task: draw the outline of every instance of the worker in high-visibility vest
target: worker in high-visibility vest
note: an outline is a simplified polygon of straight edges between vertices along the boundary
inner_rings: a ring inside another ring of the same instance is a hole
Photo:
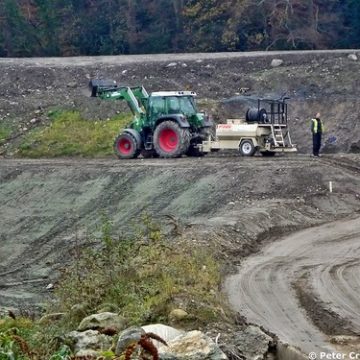
[[[311,121],[311,130],[313,137],[313,155],[316,156],[320,156],[319,152],[321,147],[322,135],[324,131],[324,126],[320,118],[320,113],[317,113],[315,117]]]

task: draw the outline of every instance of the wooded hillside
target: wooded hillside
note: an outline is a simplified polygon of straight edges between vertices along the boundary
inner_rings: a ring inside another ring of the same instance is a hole
[[[235,51],[303,49],[360,48],[360,1],[356,0],[1,0],[0,5],[0,57],[98,55],[132,54],[145,53],[215,51]]]

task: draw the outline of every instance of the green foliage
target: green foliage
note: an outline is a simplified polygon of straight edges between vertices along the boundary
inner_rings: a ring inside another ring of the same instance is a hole
[[[109,222],[104,222],[101,248],[96,249],[86,249],[67,270],[62,278],[56,292],[57,301],[49,311],[59,311],[71,314],[71,322],[68,318],[64,322],[68,325],[72,322],[76,323],[81,319],[74,314],[73,309],[81,303],[85,308],[85,313],[89,314],[110,304],[117,307],[118,311],[133,324],[144,324],[150,322],[167,321],[167,316],[170,311],[178,306],[176,302],[180,300],[192,315],[191,320],[193,324],[199,323],[206,324],[217,319],[221,318],[220,304],[221,300],[219,293],[220,278],[218,265],[212,256],[203,249],[168,242],[164,237],[158,225],[153,223],[148,217],[143,217],[142,225],[137,233],[129,238],[117,238],[112,236]]]
[[[5,126],[7,125],[0,124],[0,143],[9,137],[12,131],[10,128],[11,127]]]
[[[34,56],[105,55],[135,53],[153,53],[187,51],[219,51],[281,49],[311,49],[359,46],[360,8],[358,0],[319,0],[315,1],[294,0],[282,1],[264,0],[260,1],[248,0],[102,0],[95,1],[74,0],[5,0],[0,3],[0,13],[5,15],[0,17],[0,56]]]
[[[6,320],[0,320],[0,360],[24,360],[29,359],[29,354],[26,353],[28,346],[26,341],[30,338],[33,331],[33,323],[28,319],[23,318],[13,319],[10,318]]]
[[[66,345],[63,345],[62,347],[49,358],[49,360],[70,360],[71,358],[72,353],[70,348]]]
[[[110,222],[104,217],[102,221],[100,244],[95,248],[77,248],[72,264],[65,270],[54,294],[54,299],[48,305],[48,312],[66,312],[67,314],[62,320],[41,323],[20,317],[15,319],[10,318],[0,319],[0,360],[31,360],[36,359],[69,360],[74,358],[69,345],[64,340],[64,334],[75,329],[84,317],[109,306],[127,318],[129,325],[143,325],[147,323],[162,322],[167,323],[169,311],[180,306],[190,314],[189,318],[181,325],[192,329],[198,325],[208,325],[212,322],[225,320],[222,306],[223,300],[220,294],[220,277],[219,266],[211,254],[207,250],[182,243],[171,242],[165,238],[158,224],[154,223],[148,216],[144,215],[134,230],[133,235],[125,237],[115,237]],[[103,359],[113,359],[114,355],[111,350],[101,353]],[[81,312],[76,312],[76,308],[81,308]]]
[[[38,158],[43,157],[75,156],[87,156],[89,157],[102,156],[113,154],[113,142],[116,135],[129,121],[129,115],[120,115],[115,118],[105,121],[91,121],[83,119],[78,112],[66,111],[57,111],[52,114],[52,121],[48,127],[33,130],[24,138],[19,148],[18,156]]]

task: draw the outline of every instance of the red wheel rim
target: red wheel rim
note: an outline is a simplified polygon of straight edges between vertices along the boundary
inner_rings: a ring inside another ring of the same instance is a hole
[[[170,129],[165,129],[160,132],[159,137],[159,144],[162,150],[169,153],[173,151],[177,148],[179,140],[177,134],[174,130]]]
[[[131,141],[125,138],[122,138],[118,143],[117,148],[118,146],[118,150],[121,154],[128,155],[132,150],[132,145]]]

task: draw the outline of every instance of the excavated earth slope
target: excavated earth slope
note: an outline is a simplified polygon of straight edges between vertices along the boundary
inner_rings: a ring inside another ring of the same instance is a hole
[[[123,104],[106,102],[89,98],[88,83],[90,78],[115,78],[120,84],[133,86],[143,84],[149,91],[190,89],[197,92],[205,110],[209,112],[219,121],[224,121],[228,117],[243,117],[247,108],[255,105],[257,97],[278,98],[284,94],[291,97],[289,109],[293,138],[302,152],[308,151],[310,142],[309,131],[309,119],[320,110],[325,121],[327,130],[325,151],[332,152],[360,152],[358,115],[360,108],[360,59],[358,50],[343,50],[339,51],[312,51],[199,54],[177,54],[169,55],[60,58],[0,59],[0,121],[18,126],[18,131],[13,136],[20,136],[25,132],[46,122],[47,110],[54,107],[79,109],[89,119],[100,118],[105,119],[115,114],[116,110],[124,109]],[[281,60],[282,64],[277,67],[271,66],[273,58]]]
[[[89,232],[94,232],[101,222],[102,215],[106,213],[117,231],[127,231],[143,211],[161,218],[168,215],[175,217],[182,224],[184,235],[188,235],[200,242],[216,239],[229,257],[236,261],[257,249],[256,239],[273,230],[274,234],[279,235],[286,230],[297,227],[303,228],[355,213],[359,210],[360,171],[357,162],[347,157],[314,159],[304,156],[277,157],[272,159],[257,157],[249,159],[238,157],[225,156],[214,158],[164,160],[166,159],[124,161],[110,160],[1,160],[0,165],[0,245],[1,305],[9,306],[41,302],[45,286],[56,278],[56,270],[65,261],[70,260],[71,248]],[[330,194],[328,188],[329,181],[333,182],[334,192]]]

